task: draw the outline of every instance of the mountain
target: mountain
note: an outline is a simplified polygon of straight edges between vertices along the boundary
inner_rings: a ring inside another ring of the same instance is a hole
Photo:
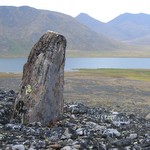
[[[101,33],[102,33],[103,28],[105,28],[106,24],[100,21],[93,18],[87,14],[83,13],[80,13],[77,17],[76,15],[76,19],[81,23],[87,26],[96,32]]]
[[[106,36],[113,37],[111,38],[117,39],[123,41],[129,42],[131,44],[140,45],[144,45],[145,47],[145,44],[150,46],[150,42],[148,44],[148,42],[150,39],[150,15],[141,13],[139,14],[133,14],[127,13],[120,15],[109,22],[107,23],[103,23],[93,18],[86,14],[80,13],[76,18],[79,22],[85,25],[94,31],[98,33],[100,33]]]
[[[68,15],[62,14],[62,13],[45,10],[41,10],[26,6],[19,7],[7,6],[0,6],[0,54],[8,54],[21,55],[28,54],[32,46],[47,30],[51,30],[62,34],[66,37],[67,41],[67,51],[75,50],[88,52],[97,51],[110,51],[124,49],[129,48],[124,43],[114,40],[94,31],[86,26],[80,23],[74,18]]]
[[[111,28],[113,27],[107,25],[107,23],[104,23],[96,19],[95,19],[87,14],[83,13],[80,13],[79,15],[75,17],[79,22],[85,25],[94,31],[100,34],[107,35],[108,32],[114,30],[114,28]],[[108,36],[110,36],[109,33]]]
[[[127,13],[123,14],[117,17],[111,21],[107,23],[109,26],[113,26],[113,27],[117,28],[118,31],[120,31],[120,37],[119,37],[120,39],[129,41],[135,39],[144,37],[150,35],[150,15],[141,13],[139,14],[134,14]]]

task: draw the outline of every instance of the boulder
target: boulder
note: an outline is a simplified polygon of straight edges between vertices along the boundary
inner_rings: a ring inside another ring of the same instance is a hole
[[[19,89],[17,97],[15,101],[14,111],[13,114],[13,118],[19,122],[26,124],[34,122],[40,122],[44,125],[50,125],[56,122],[63,113],[63,108],[64,102],[63,98],[64,82],[64,72],[65,58],[66,40],[64,36],[54,32],[49,31],[45,33],[33,47],[28,57],[27,62],[24,66],[22,80]]]

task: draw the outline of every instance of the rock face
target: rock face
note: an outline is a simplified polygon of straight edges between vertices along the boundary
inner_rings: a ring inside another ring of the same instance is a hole
[[[25,124],[33,122],[37,122],[39,121],[44,125],[49,125],[57,120],[63,112],[63,104],[64,106],[63,97],[64,74],[65,55],[66,43],[65,37],[57,33],[49,31],[43,35],[40,39],[33,47],[29,55],[27,62],[24,66],[23,71],[23,75],[22,80],[16,100],[14,109],[13,118]]]

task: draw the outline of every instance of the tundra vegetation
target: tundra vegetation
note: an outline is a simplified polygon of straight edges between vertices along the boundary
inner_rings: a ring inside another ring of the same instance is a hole
[[[139,115],[146,116],[148,113],[150,108],[150,104],[149,100],[150,96],[150,70],[142,69],[79,69],[78,71],[66,72],[65,73],[64,96],[65,102],[81,102],[90,106],[102,106],[110,108],[119,111],[124,111],[129,113],[133,113],[137,112]],[[0,73],[0,80],[1,88],[6,90],[13,89],[17,91],[18,85],[21,78],[22,74]],[[7,83],[6,81],[7,78]]]

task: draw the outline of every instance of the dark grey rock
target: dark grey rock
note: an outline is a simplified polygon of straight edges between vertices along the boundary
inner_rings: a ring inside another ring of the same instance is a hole
[[[128,139],[122,139],[117,141],[113,143],[112,144],[118,147],[123,147],[131,145],[131,141],[132,142],[130,138],[126,138]]]

